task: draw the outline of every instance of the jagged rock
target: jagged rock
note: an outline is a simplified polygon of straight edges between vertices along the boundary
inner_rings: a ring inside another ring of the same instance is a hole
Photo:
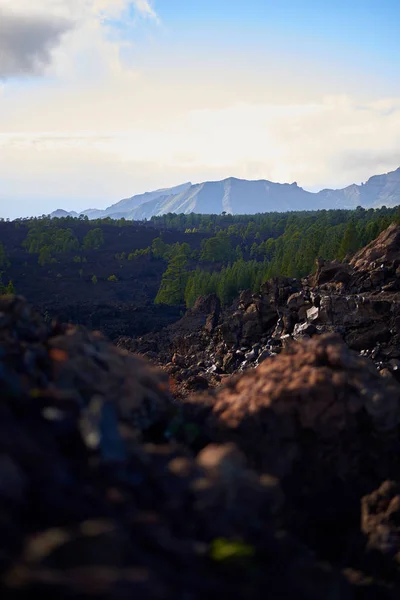
[[[233,352],[229,352],[224,356],[223,361],[223,368],[225,372],[230,373],[231,373],[236,369],[241,357],[239,357],[237,353]]]
[[[249,306],[253,303],[253,293],[249,290],[246,290],[242,291],[239,297],[239,306],[241,310],[246,311]]]
[[[338,494],[327,487],[324,497],[316,494],[332,476],[344,483],[391,467],[398,455],[388,441],[397,437],[399,389],[389,372],[382,378],[368,359],[360,359],[334,337],[315,338],[304,344],[293,344],[283,355],[264,361],[260,367],[240,377],[228,378],[218,393],[204,394],[179,405],[170,399],[166,374],[156,371],[145,361],[115,349],[101,337],[79,329],[44,324],[22,299],[0,299],[0,385],[0,578],[2,598],[85,598],[202,599],[230,597],[257,600],[267,591],[270,598],[326,599],[330,594],[345,599],[376,597],[388,599],[387,586],[369,580],[365,573],[347,570],[346,578],[328,565],[320,565],[313,553],[282,529],[289,528],[314,544],[310,529],[325,523],[331,506],[336,519],[331,527],[340,528]],[[205,333],[176,341],[188,365],[169,364],[189,390],[210,382],[200,370],[212,361],[222,362],[229,352],[238,361],[245,356]],[[372,547],[394,556],[398,517],[392,490],[387,511],[368,510],[385,515],[379,523],[364,526]],[[390,522],[389,551],[371,533]],[[252,364],[268,350],[257,342],[246,349]],[[193,348],[209,348],[203,359]],[[322,529],[321,537],[330,544],[331,537]],[[184,446],[164,440],[185,439]],[[381,454],[380,440],[389,444]],[[143,443],[144,438],[157,443]]]
[[[181,367],[185,365],[185,358],[177,353],[175,353],[172,358],[172,363],[176,365]]]
[[[400,421],[400,388],[392,378],[381,378],[371,362],[348,350],[344,343],[337,336],[320,336],[300,345],[294,344],[283,354],[264,362],[255,370],[238,379],[234,379],[213,395],[190,398],[187,403],[188,410],[193,411],[215,439],[236,441],[258,468],[279,476],[291,474],[297,465],[305,464],[308,474],[319,472],[334,474],[343,479],[357,474],[361,461],[367,451],[359,419],[365,419],[378,431],[394,430]],[[309,440],[306,445],[302,441],[307,431]]]
[[[301,321],[305,320],[307,317],[307,312],[313,305],[312,306],[311,302],[306,302],[298,311],[298,320]]]
[[[284,332],[286,334],[292,334],[295,326],[298,321],[298,317],[297,313],[293,312],[289,312],[291,313],[285,314],[284,313],[283,318]]]
[[[385,481],[376,491],[362,498],[361,507],[361,526],[363,533],[368,536],[368,547],[371,549],[376,549],[383,553],[393,556],[400,555],[400,482],[389,481]]]
[[[311,323],[303,323],[299,324],[295,324],[293,334],[294,339],[303,338],[301,337],[306,336],[310,337],[316,333],[317,333],[317,329],[316,326]]]
[[[13,397],[20,399],[34,397],[43,410],[56,411],[59,419],[68,418],[78,410],[84,409],[90,412],[92,404],[96,403],[98,414],[96,418],[99,428],[103,414],[115,411],[122,418],[128,420],[140,429],[150,426],[165,414],[168,401],[168,381],[165,375],[153,369],[148,363],[136,356],[119,350],[113,346],[98,333],[93,334],[81,329],[60,326],[55,324],[49,328],[35,315],[29,305],[21,297],[0,297],[0,312],[4,315],[0,332],[0,343],[3,351],[0,357],[0,381],[4,398]]]
[[[209,384],[208,380],[203,376],[198,374],[192,376],[188,378],[187,382],[187,386],[190,390],[194,391],[205,390],[209,388]]]
[[[397,269],[399,266],[400,235],[400,225],[392,224],[385,230],[373,241],[354,255],[349,264],[358,272],[367,272],[374,269],[374,263],[379,266],[383,265],[384,267],[394,265]]]
[[[250,345],[259,339],[262,333],[262,330],[260,322],[256,313],[246,313],[243,317],[242,338],[243,342]]]
[[[329,282],[342,283],[346,283],[350,280],[352,271],[350,266],[344,263],[338,261],[328,262],[320,261],[316,273],[312,278],[312,286],[318,286],[323,285]]]
[[[220,315],[221,305],[220,300],[216,294],[211,294],[206,296],[200,296],[196,301],[193,308],[191,310],[192,314],[201,313],[208,315],[213,315],[218,319],[219,313]]]
[[[308,310],[307,311],[307,320],[311,322],[318,321],[320,317],[320,309],[316,307],[313,307]]]
[[[375,324],[368,323],[367,325],[361,326],[349,331],[345,337],[346,341],[350,348],[356,350],[369,349],[374,348],[377,342],[388,342],[391,337],[389,327],[380,322]]]
[[[164,408],[171,409],[165,374],[156,371],[143,360],[117,350],[98,335],[54,324],[48,328],[21,298],[1,298],[0,303],[1,320],[0,331],[0,375],[2,390],[0,401],[0,581],[2,598],[89,598],[200,599],[222,597],[259,599],[261,590],[267,589],[272,596],[324,599],[333,585],[346,598],[351,588],[336,571],[319,565],[311,552],[275,528],[284,498],[278,481],[269,475],[261,476],[248,469],[246,458],[233,444],[205,446],[195,458],[189,449],[173,444],[142,444],[138,435],[139,428],[154,425],[169,427]],[[194,424],[182,423],[188,436],[195,439],[198,434]]]
[[[270,357],[271,355],[270,351],[268,349],[264,349],[259,353],[258,360],[258,364],[260,364],[266,359]]]
[[[276,277],[264,283],[261,287],[261,295],[269,299],[272,304],[278,307],[284,306],[287,302],[288,299],[293,293],[298,292],[301,286],[299,280],[283,277]]]
[[[291,310],[293,310],[297,311],[305,305],[309,301],[308,297],[304,291],[300,291],[302,292],[297,292],[288,297],[287,303],[287,307]]]
[[[280,317],[277,322],[276,326],[272,334],[272,338],[275,339],[280,339],[283,334],[284,330],[284,324],[283,317]]]

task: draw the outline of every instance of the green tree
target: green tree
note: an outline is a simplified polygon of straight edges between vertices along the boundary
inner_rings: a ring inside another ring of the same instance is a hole
[[[0,272],[0,295],[12,295],[16,293],[15,288],[12,281],[10,279],[6,286],[3,284],[2,275]]]
[[[98,282],[97,276],[95,275],[93,275],[91,280],[94,285],[96,285]]]
[[[86,235],[83,241],[83,248],[87,250],[97,250],[101,248],[104,243],[104,238],[102,229],[96,228],[89,231]]]
[[[166,270],[162,277],[162,279],[158,293],[155,299],[156,304],[176,305],[181,303],[184,299],[185,290],[187,278],[187,270],[186,272],[187,259],[183,253],[179,253],[171,258],[169,262]]]
[[[6,288],[6,292],[4,292],[8,295],[13,295],[16,293],[15,288],[12,281],[10,279]]]
[[[209,238],[210,239],[205,240],[202,249],[200,260],[204,262],[220,262],[227,261],[231,260],[233,254],[232,250],[232,246],[230,240],[228,236],[224,234]]]
[[[151,248],[152,253],[154,258],[157,259],[161,259],[165,258],[165,255],[169,247],[160,237],[158,237],[153,240]]]
[[[52,262],[52,258],[50,248],[47,246],[45,246],[41,248],[39,252],[38,263],[41,267]]]
[[[359,242],[357,230],[354,220],[350,220],[347,225],[339,250],[338,257],[341,261],[346,256],[355,252],[359,247]]]

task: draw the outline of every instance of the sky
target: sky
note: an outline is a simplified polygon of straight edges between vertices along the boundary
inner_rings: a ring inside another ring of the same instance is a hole
[[[132,195],[189,181],[219,180],[230,176],[298,184],[311,191],[366,181],[370,176],[400,167],[400,4],[399,0],[149,0],[0,0],[0,217],[10,218],[46,214],[57,208],[80,211],[90,207],[103,208]]]

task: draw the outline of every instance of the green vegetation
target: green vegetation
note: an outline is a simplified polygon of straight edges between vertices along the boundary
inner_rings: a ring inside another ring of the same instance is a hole
[[[159,291],[155,299],[155,304],[168,304],[172,305],[181,303],[185,290],[187,279],[187,272],[186,268],[188,262],[187,258],[183,252],[179,252],[170,259],[167,269],[163,275]]]
[[[91,280],[94,285],[96,285],[98,282],[97,276],[95,275],[93,275]]]
[[[188,262],[179,261],[179,265],[169,262],[156,301],[172,305],[185,302],[187,307],[191,307],[199,295],[216,293],[224,304],[230,304],[242,289],[257,291],[263,282],[274,276],[303,277],[314,270],[317,256],[326,260],[342,259],[356,251],[371,241],[394,220],[400,223],[400,210],[386,208],[366,210],[359,207],[354,211],[338,210],[279,214],[275,213],[242,217],[227,215],[214,218],[213,215],[194,215],[191,219],[197,218],[200,231],[208,219],[207,229],[212,222],[217,230],[224,221],[227,230],[218,230],[213,237],[203,240],[200,260],[201,268],[197,263],[194,269],[189,269]]]
[[[148,247],[144,249],[140,249],[136,250],[128,255],[128,261],[138,260],[142,257],[147,257],[151,255],[151,251],[150,247]]]
[[[2,279],[2,275],[0,272],[0,295],[11,295],[16,293],[14,286],[12,281],[10,279],[7,285],[4,285]]]
[[[240,559],[247,559],[251,558],[255,555],[255,551],[254,547],[242,541],[234,540],[230,540],[222,538],[218,538],[212,542],[210,552],[210,558],[215,561],[221,562],[222,561],[228,561]]]
[[[226,231],[221,231],[214,237],[212,237],[203,241],[200,259],[203,262],[226,262],[232,260],[235,256],[230,237]]]
[[[101,228],[96,228],[90,230],[86,235],[83,241],[82,247],[87,250],[98,250],[103,246],[104,242],[104,237],[103,232]]]
[[[48,246],[44,246],[39,250],[38,265],[43,266],[52,262],[51,250]]]
[[[205,271],[198,268],[187,275],[184,293],[184,299],[187,307],[192,307],[199,296],[212,293],[216,293],[224,304],[230,304],[237,296],[241,290],[250,289],[255,292],[258,291],[261,285],[268,277],[269,265],[267,262],[247,261],[241,259],[216,272]]]
[[[329,210],[247,215],[231,215],[167,214],[139,224],[125,219],[113,220],[108,218],[90,221],[86,218],[67,217],[55,220],[47,217],[17,220],[7,225],[18,231],[18,242],[28,253],[37,255],[37,262],[43,267],[65,261],[79,263],[79,275],[83,281],[83,264],[90,260],[92,273],[96,268],[96,260],[101,264],[111,258],[119,262],[118,267],[129,273],[128,278],[144,271],[131,262],[148,263],[149,278],[159,276],[161,263],[166,264],[155,302],[176,305],[186,303],[187,308],[192,306],[199,295],[216,293],[224,304],[230,304],[242,289],[258,290],[263,281],[275,276],[302,277],[313,271],[317,257],[327,260],[337,259],[342,260],[370,242],[393,221],[400,223],[400,207],[365,210],[359,206],[356,210]],[[8,238],[3,236],[0,245],[0,270],[7,272],[15,250],[7,251]],[[117,275],[111,275],[107,280],[114,282],[118,281]],[[98,258],[94,258],[93,251],[99,252]]]
[[[65,253],[79,249],[79,243],[71,228],[59,228],[56,222],[47,223],[46,221],[34,220],[29,228],[28,234],[23,244],[29,253],[40,253],[41,249],[45,247],[49,250],[50,254]]]

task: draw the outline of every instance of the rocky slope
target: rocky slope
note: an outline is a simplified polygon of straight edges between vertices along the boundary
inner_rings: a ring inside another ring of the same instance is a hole
[[[359,206],[366,208],[375,208],[385,205],[392,208],[400,203],[400,167],[396,170],[385,174],[373,176],[366,182],[360,185],[353,184],[343,189],[324,189],[317,193],[311,193],[298,186],[297,183],[285,184],[276,183],[266,180],[249,181],[231,177],[221,181],[204,182],[196,184],[186,183],[176,187],[143,194],[122,200],[104,210],[91,209],[83,212],[90,219],[109,217],[117,219],[123,217],[130,219],[141,220],[169,213],[182,213],[219,214],[224,211],[233,214],[253,214],[261,212],[281,212],[301,210],[316,210],[333,208],[353,209]],[[51,216],[59,216],[64,212],[59,210]]]
[[[156,334],[136,339],[120,338],[117,345],[144,354],[165,368],[174,379],[181,394],[216,385],[227,376],[259,365],[267,358],[277,354],[293,340],[306,339],[324,333],[335,333],[342,337],[350,348],[372,359],[381,371],[393,373],[400,381],[400,226],[392,225],[368,246],[360,251],[348,262],[325,263],[318,259],[315,274],[303,280],[276,278],[264,284],[258,295],[245,290],[236,304],[223,312],[217,297],[200,298],[193,309],[188,311],[184,318]]]
[[[391,374],[379,372],[370,361],[351,350],[336,336],[323,335],[292,345],[257,369],[231,379],[217,391],[177,402],[170,391],[166,374],[153,368],[142,359],[114,347],[97,334],[55,323],[46,325],[20,297],[0,297],[0,448],[0,581],[2,598],[105,598],[183,599],[230,598],[268,598],[325,599],[397,598],[400,591],[399,488],[399,436],[400,386]],[[191,318],[201,320],[204,313],[213,310],[205,328],[217,330],[217,305],[198,306]]]

